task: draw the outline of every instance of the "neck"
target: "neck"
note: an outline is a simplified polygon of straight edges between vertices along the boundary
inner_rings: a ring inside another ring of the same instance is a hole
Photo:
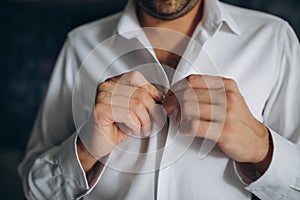
[[[173,20],[160,20],[149,15],[142,9],[138,8],[138,12],[140,23],[142,27],[150,27],[159,28],[161,29],[152,29],[145,32],[150,42],[154,48],[155,53],[157,57],[161,64],[171,67],[175,69],[176,68],[187,45],[189,40],[188,38],[191,37],[194,31],[202,16],[202,12],[203,8],[202,3],[203,0],[199,0],[197,4],[190,12],[183,16],[177,19]],[[171,30],[172,31],[162,31],[161,28]]]
[[[197,25],[201,19],[202,18],[203,4],[203,0],[199,0],[195,7],[188,13],[185,15],[177,19],[173,20],[162,20],[155,18],[151,16],[145,11],[141,8],[138,8],[138,12],[140,23],[142,27],[150,27],[165,28],[180,32],[187,36],[191,37]]]

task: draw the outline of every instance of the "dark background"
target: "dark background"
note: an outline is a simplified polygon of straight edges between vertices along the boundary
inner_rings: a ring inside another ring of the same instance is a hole
[[[22,199],[21,184],[17,175],[16,168],[24,153],[26,145],[36,114],[44,96],[54,63],[68,32],[75,27],[81,24],[98,19],[112,13],[122,10],[125,6],[126,0],[35,0],[0,0],[0,91],[1,93],[0,104],[0,177],[1,199]],[[281,17],[290,22],[299,37],[300,35],[300,0],[225,0],[223,1],[240,6],[265,11]]]

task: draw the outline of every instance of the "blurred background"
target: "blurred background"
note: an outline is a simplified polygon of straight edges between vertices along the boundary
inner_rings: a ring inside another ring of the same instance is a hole
[[[24,153],[27,141],[39,107],[43,99],[52,70],[55,61],[62,46],[68,32],[75,27],[81,24],[104,17],[108,15],[122,10],[126,4],[126,0],[4,0],[0,1],[0,91],[2,91],[0,101],[0,172],[0,177],[1,199],[23,199],[20,179],[18,177],[16,168]],[[299,37],[300,35],[300,0],[222,0],[225,2],[240,6],[263,11],[274,14],[283,18],[291,24]]]

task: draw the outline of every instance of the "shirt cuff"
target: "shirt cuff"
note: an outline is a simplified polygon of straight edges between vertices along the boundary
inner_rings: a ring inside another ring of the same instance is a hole
[[[271,135],[273,143],[273,153],[272,160],[268,168],[265,173],[256,180],[249,185],[243,181],[243,178],[248,176],[240,173],[242,172],[237,170],[237,164],[234,162],[235,171],[240,180],[246,185],[245,189],[256,195],[258,197],[262,199],[277,199],[281,197],[285,196],[285,193],[290,187],[296,189],[300,186],[296,184],[299,179],[300,165],[300,148],[285,138],[284,138],[269,128]],[[248,178],[251,179],[251,177]]]
[[[79,161],[76,148],[76,142],[78,135],[76,131],[72,136],[67,139],[61,146],[58,156],[59,165],[63,174],[65,178],[65,184],[66,184],[73,189],[69,191],[73,191],[72,194],[68,194],[68,196],[73,197],[73,198],[79,195],[85,194],[88,190],[89,188],[87,180],[85,176],[85,173]]]
[[[96,181],[93,185],[92,187],[89,187],[88,181],[86,175],[82,166],[81,165],[77,152],[77,139],[79,134],[82,129],[80,127],[79,131],[76,132],[63,143],[60,149],[59,158],[58,158],[61,169],[62,172],[65,178],[65,181],[68,186],[72,188],[73,194],[69,194],[69,196],[74,197],[72,198],[80,199],[84,196],[90,193],[97,184],[104,171],[106,167],[107,166],[104,166]]]

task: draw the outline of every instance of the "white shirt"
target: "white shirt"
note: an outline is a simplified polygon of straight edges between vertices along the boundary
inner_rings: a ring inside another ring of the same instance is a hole
[[[179,135],[172,116],[166,134],[159,134],[149,139],[148,143],[132,138],[119,145],[121,148],[139,153],[150,153],[165,144],[169,147],[159,154],[137,157],[129,156],[116,148],[109,156],[107,165],[102,171],[93,187],[89,187],[76,152],[76,140],[81,129],[75,131],[88,118],[91,105],[84,101],[88,95],[83,88],[89,87],[77,73],[87,63],[98,67],[98,71],[95,75],[90,67],[85,73],[98,82],[133,69],[132,67],[153,60],[157,67],[149,76],[157,78],[168,84],[168,78],[151,49],[149,54],[130,53],[107,69],[102,66],[115,55],[127,48],[121,45],[116,48],[115,44],[136,43],[148,47],[149,43],[133,30],[140,28],[135,11],[135,5],[131,0],[123,12],[80,27],[70,32],[55,66],[46,97],[37,117],[24,160],[19,167],[19,172],[23,180],[25,194],[28,199],[154,199],[162,200],[201,199],[213,199],[236,200],[251,199],[251,192],[263,200],[286,199],[300,199],[300,57],[299,41],[290,26],[284,21],[271,15],[232,6],[213,0],[205,0],[204,16],[193,34],[193,40],[202,45],[204,49],[189,45],[184,54],[197,66],[199,71],[187,67],[186,63],[181,62],[177,68],[179,76],[175,75],[171,84],[191,74],[197,73],[224,76],[235,80],[253,115],[260,121],[269,127],[274,145],[272,162],[266,172],[257,180],[247,184],[242,180],[254,179],[244,174],[238,174],[234,162],[225,155],[216,145],[204,159],[199,159],[199,150],[204,140],[197,137],[182,155],[186,143],[192,142]],[[97,56],[97,60],[85,61],[92,50],[103,41],[118,32],[119,37],[114,45],[106,47],[105,52]],[[212,62],[200,56],[203,49]],[[74,106],[82,105],[82,110],[74,113]],[[217,66],[218,73],[207,66],[208,65]],[[100,78],[98,72],[104,72]],[[152,171],[157,166],[159,171]],[[144,173],[130,173],[140,171]],[[178,159],[174,159],[178,153]]]

